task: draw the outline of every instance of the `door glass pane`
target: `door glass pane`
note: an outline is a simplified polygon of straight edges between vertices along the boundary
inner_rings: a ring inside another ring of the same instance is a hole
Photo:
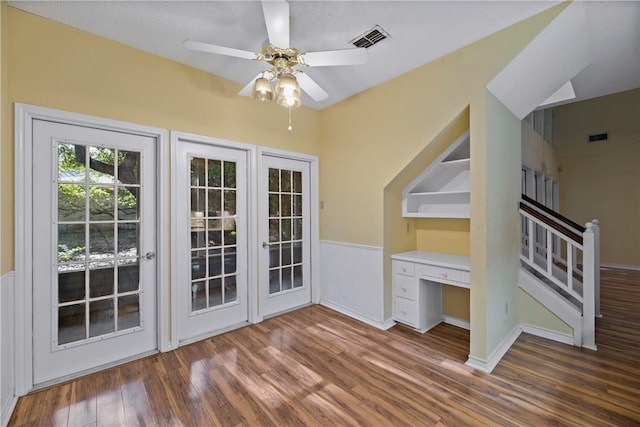
[[[191,186],[204,186],[205,184],[204,178],[205,174],[205,159],[197,158],[191,158]]]
[[[123,293],[138,290],[139,286],[139,264],[129,264],[124,261],[119,261],[118,266],[118,292]]]
[[[269,182],[269,191],[268,195],[269,205],[269,295],[303,286],[303,270],[304,266],[302,260],[303,232],[303,204],[302,172],[283,169],[269,168],[268,176]]]
[[[140,185],[140,161],[141,157],[139,152],[131,151],[119,150],[118,155],[118,183],[128,185]]]
[[[85,323],[85,303],[59,307],[58,312],[58,342],[60,345],[85,339],[86,332]]]
[[[236,190],[224,190],[224,212],[225,216],[234,216],[236,213]]]
[[[85,217],[86,192],[84,185],[70,184],[59,184],[58,189],[58,221],[84,221]]]
[[[100,268],[98,269],[90,270],[89,279],[90,298],[94,298],[103,296],[114,295],[114,268]]]
[[[292,182],[293,188],[293,193],[301,194],[303,192],[302,187],[302,173],[298,171],[294,171],[293,174],[293,184]]]
[[[192,282],[191,288],[192,296],[192,311],[196,311],[204,309],[207,307],[206,294],[207,293],[206,286],[206,281],[201,281],[197,282]]]
[[[139,187],[123,186],[118,186],[118,201],[117,205],[118,213],[118,220],[135,220],[139,219],[138,196],[140,188]]]
[[[197,157],[191,157],[191,177],[190,186],[191,226],[190,230],[191,248],[191,311],[205,310],[235,301],[235,296],[232,300],[226,297],[224,282],[235,283],[236,271],[236,254],[235,247],[237,238],[236,221],[236,162]]]
[[[114,221],[115,197],[115,187],[97,186],[93,185],[89,187],[89,210],[90,220],[95,221]]]
[[[115,240],[114,231],[114,223],[100,223],[98,224],[89,224],[89,253],[90,259],[95,260],[109,259],[114,257],[114,238]]]
[[[114,163],[115,157],[115,150],[110,148],[100,147],[89,147],[89,175],[91,183],[107,184],[111,184],[115,183],[115,167]]]
[[[234,275],[224,277],[224,295],[225,303],[228,303],[236,301],[237,297],[236,275]]]
[[[140,183],[140,153],[109,148],[67,144],[59,144],[58,149],[58,231],[57,236],[58,258],[57,268],[58,272],[56,299],[57,309],[58,345],[68,344],[140,326],[139,308],[141,303],[139,257],[140,199],[143,195]]]
[[[236,166],[235,162],[226,161],[224,164],[224,186],[227,188],[236,188]]]
[[[60,183],[65,182],[86,182],[86,147],[82,145],[68,144],[60,144],[58,147],[58,179]]]
[[[85,236],[86,229],[85,224],[65,224],[63,223],[58,226],[58,263],[73,262],[81,262],[85,260],[86,256],[85,245],[86,245]]]
[[[223,304],[222,285],[222,278],[216,278],[209,281],[209,306],[217,306]]]
[[[85,295],[85,271],[69,271],[71,272],[60,273],[58,279],[58,302],[61,303],[69,302],[79,300],[83,300]]]
[[[221,170],[222,166],[222,162],[218,160],[208,160],[208,187],[222,187],[221,176],[222,178]]]
[[[286,290],[291,289],[292,285],[292,278],[291,276],[292,272],[292,268],[290,267],[284,267],[282,270],[282,291]]]
[[[127,258],[136,257],[138,254],[137,250],[138,248],[138,231],[139,223],[118,223],[118,258]]]
[[[89,336],[93,337],[115,332],[114,306],[113,299],[105,299],[103,300],[94,301],[89,303],[90,310],[89,329]]]
[[[269,294],[272,294],[280,292],[281,288],[280,279],[280,269],[274,269],[269,271]]]
[[[133,295],[127,295],[118,298],[118,330],[124,330],[140,326],[139,295],[135,294]]]

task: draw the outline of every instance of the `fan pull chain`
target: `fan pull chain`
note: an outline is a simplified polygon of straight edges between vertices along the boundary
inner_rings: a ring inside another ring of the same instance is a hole
[[[293,131],[293,129],[291,115],[292,108],[290,106],[289,111],[289,116],[288,131],[291,132]]]

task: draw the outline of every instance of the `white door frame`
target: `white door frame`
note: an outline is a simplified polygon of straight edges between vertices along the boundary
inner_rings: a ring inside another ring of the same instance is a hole
[[[320,300],[321,291],[320,274],[319,239],[319,161],[317,156],[264,147],[258,147],[257,158],[257,171],[261,170],[261,162],[264,155],[302,161],[309,163],[310,171],[310,207],[309,211],[311,244],[310,271],[311,285],[311,304],[318,304]],[[257,239],[255,242],[256,270],[258,272],[257,258],[258,260],[258,252],[261,248]],[[263,321],[263,316],[256,312],[256,322]],[[256,210],[255,221],[258,222],[258,213]],[[259,290],[256,286],[256,297]],[[256,192],[258,186],[256,180]]]
[[[168,249],[169,225],[168,219],[169,205],[169,177],[167,165],[167,132],[163,129],[48,108],[19,103],[15,103],[14,138],[15,237],[15,317],[14,321],[15,341],[15,379],[16,395],[20,396],[24,395],[33,388],[32,305],[32,225],[33,221],[32,208],[33,185],[32,178],[32,164],[33,144],[32,125],[34,120],[42,120],[128,133],[156,138],[157,226],[157,246],[156,253],[158,347],[159,351],[167,351],[173,348],[169,331],[169,302],[168,297],[169,253]]]
[[[257,193],[255,184],[256,146],[254,145],[225,140],[177,131],[171,131],[171,187],[172,195],[184,190],[178,187],[178,180],[176,176],[178,168],[177,146],[179,142],[187,142],[244,151],[246,156],[247,181],[247,210],[246,214],[247,220],[247,269],[248,319],[249,323],[256,323],[257,303],[257,295],[255,291],[257,264],[256,253],[252,248],[256,247],[256,239],[257,221],[254,212],[256,208],[255,200]],[[183,237],[178,235],[179,229],[177,224],[178,218],[178,208],[174,203],[171,207],[171,239],[173,243],[171,249],[171,260],[180,259],[176,242]],[[180,281],[177,268],[172,268],[171,275],[171,283],[176,285],[171,287],[171,308],[178,308],[178,294],[179,290],[177,285]],[[171,318],[171,334],[175,346],[179,346],[179,309],[174,309]],[[212,336],[224,332],[229,329],[223,329],[212,332]],[[196,339],[206,338],[203,336]]]

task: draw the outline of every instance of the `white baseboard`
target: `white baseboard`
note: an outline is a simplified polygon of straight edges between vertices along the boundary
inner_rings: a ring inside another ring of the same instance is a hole
[[[0,426],[5,427],[7,426],[10,419],[17,403],[18,397],[14,394],[8,398],[5,402],[2,402],[2,409],[0,417]]]
[[[349,248],[367,250],[376,252],[381,253],[383,252],[383,248],[378,246],[365,245],[345,242],[336,241],[328,240],[321,240],[321,243],[327,244],[335,246],[340,246]]]
[[[568,334],[562,333],[548,329],[533,325],[527,324],[520,324],[522,331],[529,334],[547,339],[558,342],[574,346],[573,334]]]
[[[469,355],[468,359],[465,363],[465,365],[469,366],[475,369],[488,373],[490,373],[486,360],[475,357],[476,356]]]
[[[452,316],[444,315],[443,318],[443,322],[463,329],[470,330],[470,322],[464,319],[458,318]]]
[[[513,329],[494,350],[490,355],[487,360],[484,360],[470,355],[469,358],[465,364],[479,370],[483,371],[487,373],[491,373],[495,367],[517,339],[523,330],[518,323]]]
[[[629,270],[640,271],[640,266],[631,265],[617,264],[601,264],[601,268],[612,269],[622,269]]]
[[[329,301],[325,299],[321,299],[320,304],[338,312],[345,315],[382,330],[386,330],[390,328],[395,325],[395,321],[390,319],[380,322],[380,321],[363,315],[355,312],[339,304]]]

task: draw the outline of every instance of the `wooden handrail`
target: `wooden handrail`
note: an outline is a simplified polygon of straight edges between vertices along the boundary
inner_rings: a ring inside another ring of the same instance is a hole
[[[557,212],[550,209],[544,205],[529,197],[522,193],[522,199],[548,215],[554,218],[558,221],[571,227],[577,230],[582,233],[586,231],[585,227],[578,224],[563,216]]]
[[[550,219],[545,215],[541,213],[537,210],[526,204],[521,201],[520,206],[521,209],[529,214],[557,231],[570,238],[576,242],[582,245],[583,243],[583,236],[574,232],[574,231],[562,225],[557,222]]]

